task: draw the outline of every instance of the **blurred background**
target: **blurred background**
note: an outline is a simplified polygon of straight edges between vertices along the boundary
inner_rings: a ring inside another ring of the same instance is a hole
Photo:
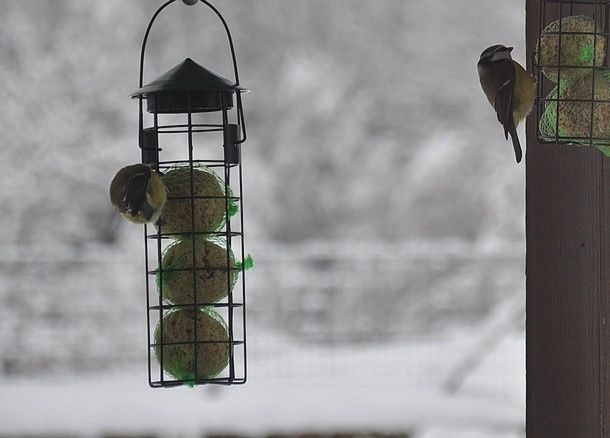
[[[475,66],[482,49],[494,44],[514,45],[517,59],[524,62],[524,1],[471,0],[404,1],[400,0],[214,1],[229,23],[236,46],[241,82],[253,91],[243,97],[249,139],[243,148],[246,249],[254,257],[255,268],[247,273],[249,382],[244,386],[150,389],[147,384],[144,256],[141,227],[121,220],[109,204],[107,189],[116,170],[139,160],[137,102],[128,98],[138,85],[139,50],[147,22],[161,2],[149,0],[1,1],[0,21],[1,132],[0,195],[5,209],[0,219],[0,436],[148,437],[235,436],[392,436],[410,438],[524,437],[524,166],[515,166],[513,151],[479,87]],[[226,76],[232,77],[227,41],[218,20],[202,5],[190,8],[177,1],[157,19],[148,43],[145,84],[187,57]]]

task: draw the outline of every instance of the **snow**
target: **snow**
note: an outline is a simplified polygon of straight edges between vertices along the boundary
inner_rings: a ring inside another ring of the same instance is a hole
[[[504,433],[497,431],[492,432],[492,436],[489,431],[483,431],[475,429],[468,429],[456,430],[455,427],[435,427],[425,431],[424,433],[417,435],[417,438],[491,438],[489,437],[498,438],[517,438],[522,436],[522,434],[518,432],[510,432]]]
[[[461,390],[454,394],[445,393],[439,383],[469,338],[463,335],[448,339],[350,351],[342,349],[323,355],[319,348],[303,349],[298,354],[261,358],[255,352],[250,364],[251,376],[246,385],[230,387],[205,386],[194,388],[151,389],[147,386],[144,366],[97,377],[35,380],[11,380],[0,383],[0,411],[5,419],[0,426],[0,434],[40,434],[50,431],[81,436],[96,436],[109,433],[132,434],[152,433],[162,436],[195,436],[207,432],[257,435],[273,433],[360,431],[411,432],[416,438],[517,437],[522,433],[524,412],[522,363],[524,358],[522,334],[512,333],[501,341],[467,380]],[[332,368],[339,369],[339,374],[325,379],[308,377],[312,370]],[[515,365],[498,368],[498,357],[512,357]],[[421,375],[424,368],[429,370],[427,379],[410,379],[409,375]],[[504,370],[513,370],[513,375],[500,375]],[[391,369],[379,368],[380,362],[385,362]],[[283,375],[277,376],[277,369],[284,369]],[[502,386],[502,379],[511,384]]]

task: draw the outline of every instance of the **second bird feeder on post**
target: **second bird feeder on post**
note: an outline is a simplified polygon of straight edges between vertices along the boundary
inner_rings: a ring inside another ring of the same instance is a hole
[[[537,105],[538,139],[539,143],[561,143],[596,147],[605,155],[610,156],[610,70],[607,66],[610,0],[539,0],[539,33],[535,51],[532,55],[532,63],[535,68],[538,82],[537,95]]]
[[[158,9],[149,23],[142,46],[140,64],[140,89],[131,96],[139,100],[139,144],[142,154],[142,162],[161,172],[168,194],[162,215],[155,227],[145,225],[146,289],[148,332],[148,366],[149,384],[154,387],[206,384],[238,384],[246,382],[245,269],[250,262],[244,252],[241,147],[246,138],[241,94],[247,90],[240,85],[234,47],[227,24],[217,9],[205,0],[182,0],[186,5],[205,4],[217,15],[225,29],[233,62],[235,81],[231,81],[187,58],[148,84],[143,84],[144,62],[146,45],[153,23],[162,10],[177,0],[169,0]],[[203,144],[217,145],[217,159],[202,159]],[[182,158],[176,160],[177,148],[182,149]],[[170,154],[172,159],[163,159],[163,154]],[[144,107],[150,115],[146,122]]]

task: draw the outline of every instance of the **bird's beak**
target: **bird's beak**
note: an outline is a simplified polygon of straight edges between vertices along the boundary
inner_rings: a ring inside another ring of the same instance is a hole
[[[507,47],[507,49],[510,53],[511,51],[512,53],[513,47]]]

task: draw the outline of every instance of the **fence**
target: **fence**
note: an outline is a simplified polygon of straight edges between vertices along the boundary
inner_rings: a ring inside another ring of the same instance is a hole
[[[447,379],[479,381],[498,390],[511,390],[523,378],[522,355],[523,339],[520,303],[516,311],[506,312],[523,294],[523,250],[521,244],[511,243],[484,246],[460,242],[393,244],[326,242],[286,245],[257,242],[249,244],[256,265],[247,278],[250,375],[252,379],[327,380],[346,383],[368,379],[383,381],[442,385]],[[128,258],[116,248],[100,247],[83,255],[25,256],[17,251],[6,251],[0,262],[2,313],[0,320],[1,376],[5,379],[22,376],[80,375],[128,367],[145,369],[146,333],[142,257]]]

